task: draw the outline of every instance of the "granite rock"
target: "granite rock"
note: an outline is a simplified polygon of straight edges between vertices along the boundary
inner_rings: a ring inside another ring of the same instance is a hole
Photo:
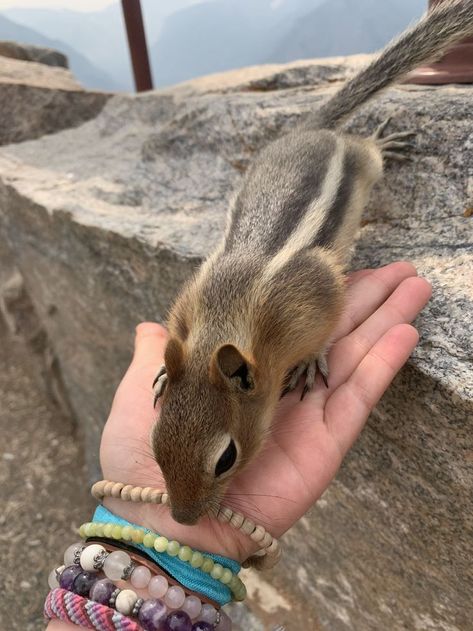
[[[0,56],[0,106],[2,113],[0,124],[0,145],[32,139],[71,127],[75,127],[97,115],[111,95],[103,93],[86,91],[78,84],[69,71],[63,67],[55,67],[31,61],[26,61]]]
[[[333,630],[417,629],[468,630],[473,613],[471,599],[472,509],[472,315],[472,246],[473,164],[471,114],[472,88],[455,86],[436,88],[405,86],[390,90],[355,116],[349,128],[366,135],[390,114],[392,130],[416,129],[420,132],[410,165],[390,165],[367,210],[352,267],[383,264],[400,258],[412,260],[433,284],[433,300],[417,321],[422,339],[410,362],[383,399],[333,485],[309,515],[285,537],[289,551],[279,568],[260,577],[279,595],[281,605],[266,613],[266,619],[300,629],[302,610],[313,626]],[[90,476],[97,475],[97,442],[116,386],[129,360],[134,325],[143,319],[162,320],[175,293],[223,233],[227,201],[255,153],[271,139],[291,127],[320,102],[357,66],[355,60],[337,60],[247,71],[196,81],[172,89],[136,96],[114,96],[97,117],[78,128],[0,150],[0,225],[56,354],[69,398],[86,434]],[[262,588],[254,588],[253,601],[264,610],[265,605]],[[249,621],[246,628],[261,628]]]
[[[26,44],[20,44],[14,41],[0,41],[0,56],[26,61],[31,61],[44,64],[50,66],[55,66],[64,68],[68,68],[68,61],[66,55],[56,50],[49,48]]]
[[[0,459],[0,551],[2,567],[0,574],[0,629],[12,631],[42,631],[45,627],[42,611],[48,587],[47,578],[52,569],[62,564],[61,557],[67,545],[77,541],[77,528],[92,515],[93,503],[88,491],[82,444],[77,434],[77,429],[45,395],[35,362],[36,358],[20,340],[9,337],[0,313],[0,428],[1,436]]]

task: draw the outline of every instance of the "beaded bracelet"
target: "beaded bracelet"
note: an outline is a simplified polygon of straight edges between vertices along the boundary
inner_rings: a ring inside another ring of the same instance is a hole
[[[104,523],[88,522],[80,526],[79,533],[82,538],[95,537],[104,537],[119,540],[132,541],[154,550],[159,553],[166,553],[172,557],[176,557],[217,580],[229,588],[235,600],[240,601],[244,600],[246,596],[246,589],[241,579],[230,570],[217,563],[211,558],[199,552],[194,551],[188,546],[182,546],[178,541],[170,541],[166,538],[142,528],[120,525],[112,523]],[[128,559],[128,563],[123,556],[120,569],[121,575],[114,580],[119,578],[128,579],[128,575],[132,570],[128,567],[131,560],[129,556],[123,553]],[[107,563],[107,559],[103,559],[103,564]],[[111,556],[119,553],[111,553]],[[102,562],[98,559],[97,563]]]
[[[180,609],[184,611],[194,620],[201,617],[205,622],[214,623],[218,617],[218,606],[211,602],[186,590],[169,576],[164,573],[156,573],[157,567],[139,555],[128,552],[134,567],[131,572],[126,572],[132,587],[139,590],[147,590],[150,598],[159,599],[171,610]],[[67,548],[64,554],[64,565],[51,572],[48,579],[49,586],[52,590],[60,584],[58,576],[68,567],[82,568],[85,572],[99,571],[100,569],[104,572],[106,579],[123,580],[123,575],[119,578],[115,561],[104,567],[102,560],[105,556],[105,552],[113,553],[117,551],[123,553],[119,548],[106,542],[100,541],[91,543],[87,545],[81,542],[73,544]],[[103,602],[95,597],[91,590],[89,594],[93,601]],[[70,588],[69,584],[64,583],[61,587]],[[68,580],[65,576],[64,581]],[[109,604],[105,602],[101,604]]]
[[[234,599],[230,588],[204,572],[199,568],[195,568],[185,561],[181,561],[178,556],[174,557],[158,552],[153,548],[147,548],[142,544],[131,542],[125,542],[133,548],[144,553],[148,559],[163,569],[181,584],[193,591],[203,595],[223,606]],[[99,505],[94,512],[92,522],[111,522],[118,525],[142,528],[114,514],[103,505]],[[240,572],[241,566],[237,562],[222,556],[210,553],[206,553],[213,561],[229,569],[236,575]],[[146,529],[147,532],[153,532]]]
[[[218,612],[210,606],[200,608],[194,618],[200,618],[193,623],[191,614],[181,608],[184,603],[185,595],[179,603],[175,602],[170,606],[159,599],[153,598],[145,600],[141,598],[132,589],[121,589],[109,579],[104,577],[96,570],[87,569],[95,566],[95,560],[98,556],[103,554],[104,548],[95,544],[84,548],[80,554],[80,565],[75,565],[59,568],[56,572],[57,587],[69,591],[82,598],[87,598],[100,605],[115,609],[120,615],[138,618],[140,625],[147,631],[164,631],[168,630],[197,631],[229,631],[231,627],[231,620],[222,612]]]
[[[268,569],[274,566],[280,558],[281,552],[278,540],[265,530],[263,526],[254,523],[242,514],[222,505],[216,514],[219,521],[228,523],[235,529],[247,535],[261,548],[244,563],[244,567],[253,566],[259,569]],[[124,483],[105,480],[101,480],[92,485],[91,494],[99,501],[106,497],[112,497],[127,501],[160,504],[167,504],[169,500],[168,494],[159,489],[129,485]]]
[[[86,543],[97,543],[104,546],[108,552],[113,552],[119,550],[123,550],[129,554],[136,566],[131,575],[130,582],[134,588],[142,590],[147,589],[151,597],[166,599],[165,596],[169,587],[179,586],[185,592],[186,596],[196,598],[202,606],[206,604],[210,605],[216,610],[220,608],[220,604],[201,594],[189,589],[174,578],[160,566],[153,561],[140,549],[134,548],[123,542],[114,540],[113,543],[106,539],[98,538],[88,538]],[[143,570],[149,570],[149,574],[144,574]],[[84,546],[82,542],[76,545]]]
[[[97,603],[61,588],[55,588],[48,593],[44,607],[44,615],[48,620],[59,619],[65,622],[70,622],[78,626],[99,631],[142,631],[142,627],[134,621],[110,608],[101,604]]]

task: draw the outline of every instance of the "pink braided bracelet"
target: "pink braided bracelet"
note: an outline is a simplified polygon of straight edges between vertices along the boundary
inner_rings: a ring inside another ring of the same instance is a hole
[[[66,590],[59,588],[55,588],[49,592],[44,605],[44,614],[47,619],[60,619],[66,622],[71,622],[80,626],[99,631],[142,631],[142,627],[129,618],[106,606],[95,602]]]

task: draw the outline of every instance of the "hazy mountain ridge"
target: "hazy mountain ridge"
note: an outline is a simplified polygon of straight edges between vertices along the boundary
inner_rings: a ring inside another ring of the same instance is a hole
[[[426,5],[424,0],[307,0],[141,0],[155,85],[164,86],[206,74],[257,64],[375,51],[422,13]],[[84,85],[109,89],[133,90],[133,83],[128,48],[120,3],[116,3],[100,11],[84,13],[71,10],[35,9],[10,9],[2,13],[36,31],[34,38],[24,41],[41,45],[54,45],[69,56],[72,70]],[[0,29],[0,37],[21,41],[21,37],[3,35]]]
[[[288,32],[286,36],[268,57],[267,61],[287,62],[298,59],[374,52],[382,47],[411,22],[422,15],[426,6],[425,0],[346,0],[326,0],[321,6],[299,18]]]
[[[19,43],[25,43],[57,49],[67,55],[70,68],[79,82],[90,88],[106,90],[115,90],[117,87],[112,78],[89,62],[88,59],[65,42],[57,39],[50,38],[37,31],[15,22],[0,14],[0,39],[15,41]]]

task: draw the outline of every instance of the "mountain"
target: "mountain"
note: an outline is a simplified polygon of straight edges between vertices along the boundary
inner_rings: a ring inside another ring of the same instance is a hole
[[[186,80],[198,76],[260,63],[266,60],[270,52],[287,32],[288,23],[292,25],[297,17],[320,4],[321,0],[295,0],[280,2],[273,0],[215,0],[200,3],[175,12],[166,19],[159,38],[150,50],[156,85],[162,86]]]
[[[293,61],[297,59],[370,52],[382,47],[389,39],[422,13],[427,3],[422,0],[142,0],[142,5],[152,68],[156,87],[163,86],[207,74],[255,64]],[[34,31],[35,35],[0,35],[28,43],[55,46],[67,54],[73,71],[85,86],[106,89],[133,90],[133,82],[127,42],[120,2],[115,2],[102,10],[87,13],[70,10],[13,8],[3,11],[4,15]]]
[[[11,8],[2,13],[15,21],[35,30],[52,39],[60,39],[78,51],[92,64],[109,76],[109,81],[118,89],[128,91],[133,90],[133,80],[126,33],[122,15],[121,3],[115,2],[102,10],[90,12],[83,12],[66,9],[55,9]],[[199,0],[142,0],[142,8],[148,41],[148,45],[157,39],[165,19],[173,11],[185,8]]]
[[[426,7],[426,0],[361,0],[326,0],[322,5],[297,19],[266,60],[273,62],[286,62],[299,59],[373,52],[383,47],[390,39],[423,13]]]
[[[117,86],[111,77],[101,70],[96,67],[85,57],[72,48],[70,45],[58,39],[52,39],[32,29],[16,23],[0,14],[0,39],[15,41],[21,43],[31,44],[53,48],[58,50],[67,55],[71,69],[78,81],[88,88],[106,90],[115,90]]]

